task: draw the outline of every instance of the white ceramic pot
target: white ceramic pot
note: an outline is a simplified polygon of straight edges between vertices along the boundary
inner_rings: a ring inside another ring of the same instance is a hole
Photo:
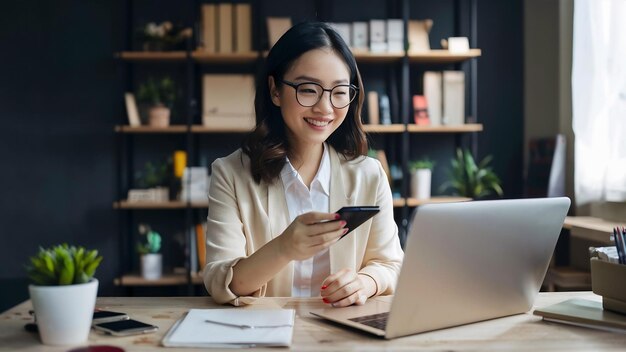
[[[162,254],[145,254],[141,256],[141,269],[142,277],[148,280],[154,280],[159,279],[162,275]]]
[[[411,197],[422,200],[431,198],[431,185],[432,171],[429,169],[418,169],[411,174]]]
[[[168,127],[170,123],[170,114],[171,110],[163,105],[157,105],[149,108],[148,112],[149,120],[149,125],[152,127]]]
[[[43,344],[50,345],[76,345],[86,343],[90,331],[98,288],[98,279],[92,279],[88,283],[82,284],[55,286],[49,286],[29,285],[29,291],[35,314],[40,336]]]

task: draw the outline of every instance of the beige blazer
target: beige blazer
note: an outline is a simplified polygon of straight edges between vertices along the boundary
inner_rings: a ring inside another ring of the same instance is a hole
[[[245,258],[282,233],[290,224],[283,186],[279,179],[272,184],[255,183],[249,170],[249,157],[239,150],[226,157],[218,159],[212,164],[207,231],[207,264],[203,271],[205,287],[216,302],[243,305],[252,303],[259,296],[291,296],[293,276],[293,263],[288,264],[269,281],[250,296],[238,297],[229,288],[233,275],[233,267],[240,259]],[[333,149],[329,148],[331,169],[330,192],[330,210],[335,211],[344,206],[355,205],[379,205],[381,209],[379,213],[338,242],[330,247],[330,272],[334,273],[344,268],[349,268],[373,278],[377,285],[376,295],[393,294],[404,253],[400,246],[397,226],[394,220],[392,198],[387,178],[379,162],[373,158],[361,157],[349,162]]]

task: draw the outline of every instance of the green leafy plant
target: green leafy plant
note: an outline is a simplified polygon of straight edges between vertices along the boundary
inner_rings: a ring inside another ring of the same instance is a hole
[[[148,225],[142,224],[139,227],[140,235],[146,235],[146,241],[142,243],[142,242],[138,243],[137,248],[138,252],[143,255],[144,254],[151,254],[158,253],[161,247],[161,238],[160,234],[152,230]]]
[[[168,176],[168,164],[165,162],[154,163],[150,162],[146,162],[143,169],[135,174],[136,182],[137,186],[143,188],[152,188],[156,187],[165,186],[167,182]]]
[[[434,167],[436,163],[428,158],[423,158],[425,159],[422,159],[410,162],[409,167],[411,171],[415,171],[419,169],[427,169],[432,170]]]
[[[470,151],[466,150],[457,149],[456,154],[456,158],[451,160],[451,167],[450,180],[444,183],[441,187],[441,193],[451,190],[455,195],[477,199],[485,197],[494,193],[501,197],[503,193],[501,186],[501,182],[499,178],[488,165],[492,161],[492,156],[485,157],[480,163],[476,163]]]
[[[36,256],[30,257],[30,265],[26,268],[29,278],[36,284],[50,286],[80,284],[85,283],[92,279],[96,270],[104,257],[98,255],[98,250],[87,250],[83,247],[68,246],[68,244],[62,244],[47,249],[41,248]]]
[[[137,94],[138,100],[153,105],[163,105],[167,107],[171,107],[176,99],[176,90],[175,85],[172,79],[168,77],[165,77],[157,80],[151,77],[139,86]]]

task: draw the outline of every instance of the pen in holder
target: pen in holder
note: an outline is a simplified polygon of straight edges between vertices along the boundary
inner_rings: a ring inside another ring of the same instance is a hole
[[[626,264],[626,229],[623,227],[620,228],[616,226],[613,230],[613,237],[617,251],[619,259],[619,264]]]

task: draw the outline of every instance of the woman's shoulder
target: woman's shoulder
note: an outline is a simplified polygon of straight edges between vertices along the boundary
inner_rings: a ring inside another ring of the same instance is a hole
[[[355,158],[348,158],[337,152],[337,157],[338,157],[340,166],[345,176],[352,179],[369,180],[365,182],[372,182],[375,184],[379,183],[381,179],[386,178],[385,174],[380,163],[377,159],[364,155],[358,156]]]
[[[248,156],[244,153],[243,153],[242,149],[238,149],[229,155],[215,160],[212,165],[212,172],[222,172],[227,171],[231,172],[235,174],[240,174],[249,173],[249,167],[250,161]]]
[[[376,159],[368,156],[362,155],[350,160],[340,155],[339,154],[339,158],[343,167],[349,169],[361,172],[365,172],[369,174],[375,173],[380,170],[381,166],[380,162]]]

